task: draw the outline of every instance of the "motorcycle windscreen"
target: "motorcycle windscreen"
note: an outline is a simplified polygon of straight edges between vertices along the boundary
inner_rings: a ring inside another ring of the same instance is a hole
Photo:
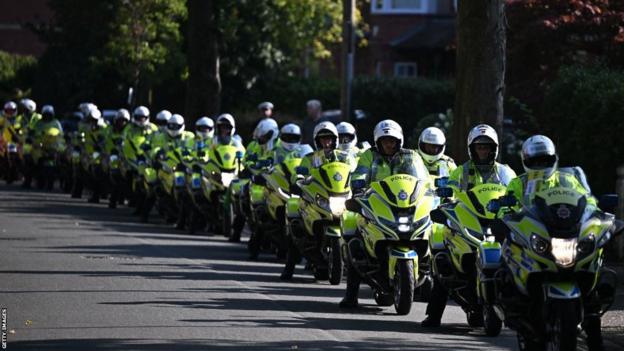
[[[487,208],[488,203],[492,200],[497,199],[505,195],[506,191],[506,187],[500,184],[487,183],[478,185],[465,192],[456,192],[456,195],[458,202],[462,203],[467,209],[479,217],[485,219],[492,219],[496,218],[496,213],[488,211]]]
[[[531,211],[536,214],[546,227],[551,237],[558,238],[573,238],[578,236],[582,217],[587,205],[587,199],[585,195],[574,189],[561,187],[555,187],[540,191],[536,193]]]
[[[219,168],[225,171],[235,171],[237,164],[236,152],[240,149],[236,146],[232,145],[218,145],[212,148],[209,153],[209,159],[213,162],[217,164]]]

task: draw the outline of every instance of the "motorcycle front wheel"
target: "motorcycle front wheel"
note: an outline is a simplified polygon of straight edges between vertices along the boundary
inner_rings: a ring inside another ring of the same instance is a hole
[[[341,283],[343,272],[343,266],[340,251],[340,240],[337,238],[331,238],[329,241],[328,261],[329,281],[331,285],[337,285]]]
[[[500,334],[502,327],[502,320],[499,318],[494,309],[492,305],[484,305],[483,308],[483,314],[484,328],[486,335],[492,337],[497,336]]]
[[[558,301],[553,301],[551,307],[551,316],[548,322],[550,324],[548,336],[546,348],[547,351],[575,351],[577,346],[577,332],[578,320],[577,316],[579,315],[578,308],[579,308],[578,303],[574,300],[560,300]]]
[[[397,260],[394,280],[394,303],[395,309],[398,315],[405,315],[410,312],[414,294],[414,266],[412,260]]]

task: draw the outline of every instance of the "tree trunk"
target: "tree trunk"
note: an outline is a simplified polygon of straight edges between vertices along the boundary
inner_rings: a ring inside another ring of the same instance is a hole
[[[468,158],[467,151],[466,138],[470,129],[480,123],[486,123],[495,128],[499,134],[499,142],[502,143],[504,80],[506,57],[505,53],[506,41],[504,7],[504,0],[471,0],[458,2],[458,14],[457,55],[456,60],[457,68],[455,111],[451,139],[451,155],[459,162]]]
[[[188,126],[202,116],[214,117],[219,112],[221,87],[219,71],[219,59],[215,1],[211,0],[187,0],[188,18],[188,56],[189,76],[187,85],[186,104],[185,111]]]

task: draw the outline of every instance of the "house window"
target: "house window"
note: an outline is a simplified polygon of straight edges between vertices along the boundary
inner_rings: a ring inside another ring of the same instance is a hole
[[[394,64],[394,76],[397,77],[416,77],[417,75],[417,64],[414,62],[398,62]]]
[[[371,0],[371,9],[372,13],[377,14],[420,14],[429,12],[429,0]]]

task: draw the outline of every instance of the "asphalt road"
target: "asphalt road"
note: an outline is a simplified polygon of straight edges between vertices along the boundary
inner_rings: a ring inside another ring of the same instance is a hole
[[[467,327],[464,314],[457,306],[448,306],[441,328],[434,330],[422,329],[418,322],[424,318],[425,304],[417,302],[408,316],[396,316],[393,307],[377,307],[368,288],[361,290],[360,308],[351,314],[337,308],[345,287],[315,282],[309,273],[299,266],[293,282],[288,283],[278,280],[282,265],[266,254],[257,262],[247,261],[246,245],[229,243],[223,237],[200,235],[192,236],[181,234],[159,220],[154,224],[140,224],[127,208],[110,210],[103,204],[95,205],[71,198],[66,194],[31,191],[0,185],[0,307],[6,308],[8,350],[342,350],[516,350],[515,334],[506,328],[498,338],[489,338]]]

